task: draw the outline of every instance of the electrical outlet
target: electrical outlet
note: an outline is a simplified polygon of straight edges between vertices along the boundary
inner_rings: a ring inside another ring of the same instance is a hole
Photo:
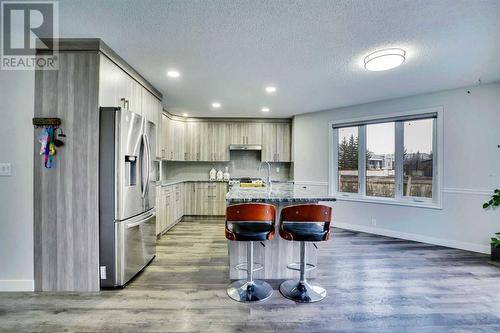
[[[372,226],[376,226],[377,224],[377,220],[374,218],[372,218],[371,221]]]
[[[9,177],[11,176],[11,163],[0,163],[0,176],[4,176]]]
[[[278,167],[276,167],[276,172],[279,173],[280,172],[280,168]]]

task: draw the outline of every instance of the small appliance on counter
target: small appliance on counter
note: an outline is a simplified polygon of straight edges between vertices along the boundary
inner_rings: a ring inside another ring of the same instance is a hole
[[[230,186],[249,187],[266,187],[265,183],[262,179],[258,178],[242,177],[244,178],[235,179],[237,178],[229,180],[229,184]]]

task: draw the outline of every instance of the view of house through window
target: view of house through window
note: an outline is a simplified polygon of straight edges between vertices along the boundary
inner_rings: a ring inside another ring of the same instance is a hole
[[[436,132],[436,118],[431,113],[428,117],[419,115],[389,119],[372,120],[356,123],[346,123],[346,128],[340,124],[333,127],[337,142],[334,153],[337,158],[337,165],[333,166],[336,178],[336,192],[344,193],[343,197],[364,197],[372,199],[379,198],[419,202],[423,202],[434,198],[436,179],[434,164],[439,152],[434,151]]]
[[[359,140],[358,131],[358,127],[347,127],[343,128],[339,128],[338,133],[338,192],[358,193],[358,144]]]
[[[433,119],[421,119],[423,120],[404,121],[404,139],[403,192],[403,196],[422,197],[432,198],[433,158]]]
[[[388,123],[383,123],[366,125],[366,145],[367,149],[366,166],[366,196],[389,197],[395,197],[395,122]]]

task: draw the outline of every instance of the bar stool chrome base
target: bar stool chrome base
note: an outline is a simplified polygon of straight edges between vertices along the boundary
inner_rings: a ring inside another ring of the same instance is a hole
[[[307,281],[287,280],[280,284],[279,290],[281,294],[286,298],[293,300],[297,302],[306,303],[311,303],[320,301],[325,298],[327,293],[325,289],[320,286],[316,285],[312,285]]]
[[[273,293],[273,289],[267,282],[259,280],[255,280],[251,282],[244,280],[237,280],[230,284],[227,289],[227,293],[229,297],[236,301],[241,302],[258,302],[263,301],[271,297]]]

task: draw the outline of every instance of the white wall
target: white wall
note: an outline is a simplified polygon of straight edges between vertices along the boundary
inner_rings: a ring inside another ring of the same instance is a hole
[[[334,203],[334,224],[340,227],[466,249],[479,252],[489,253],[489,239],[491,234],[500,230],[500,211],[484,211],[481,206],[495,187],[500,187],[500,139],[500,83],[491,84],[371,103],[296,116],[294,124],[294,180],[300,182],[327,189],[329,161],[328,140],[328,121],[339,120],[439,106],[443,107],[444,134],[443,171],[443,210],[355,202],[339,201]],[[372,218],[376,219],[376,226],[372,226]]]
[[[33,290],[33,148],[33,127],[31,123],[34,111],[34,71],[8,71],[0,70],[0,163],[12,162],[12,177],[0,177],[0,291]]]

